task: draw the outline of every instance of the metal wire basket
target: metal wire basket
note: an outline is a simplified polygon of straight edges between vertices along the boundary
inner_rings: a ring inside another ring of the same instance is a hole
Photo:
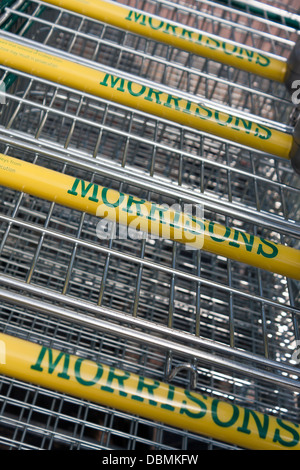
[[[1,186],[0,262],[1,332],[62,350],[130,372],[212,396],[279,418],[299,423],[299,369],[293,358],[299,340],[300,286],[299,281],[200,250],[188,250],[182,244],[166,239],[141,236],[122,236],[114,224],[109,226],[116,236],[99,237],[99,220],[95,216]],[[5,85],[5,101],[0,110],[0,152],[44,167],[161,204],[201,207],[208,219],[299,249],[300,181],[287,161],[128,107],[2,65],[0,78]],[[6,37],[22,38],[23,43],[50,50],[76,60],[86,60],[199,99],[203,99],[269,123],[273,128],[289,132],[294,124],[295,108],[284,85],[195,55],[37,0],[7,1],[0,17],[1,32]],[[98,404],[3,375],[0,382],[0,443],[2,449],[91,449],[164,450],[239,449],[237,445],[141,417],[138,407],[135,414]],[[237,9],[228,2],[147,0],[121,3],[287,58],[298,37],[298,31],[286,23],[288,4],[282,12],[282,22]]]

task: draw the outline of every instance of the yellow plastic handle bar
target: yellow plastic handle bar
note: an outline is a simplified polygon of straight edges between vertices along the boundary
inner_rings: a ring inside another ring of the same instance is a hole
[[[111,74],[103,72],[75,62],[19,44],[13,41],[0,38],[0,63],[13,68],[87,93],[146,112],[207,133],[283,158],[290,159],[294,151],[295,144],[293,136],[284,132],[272,129],[266,126],[223,112],[214,109],[200,103],[196,103]]]
[[[299,437],[299,425],[236,405],[232,401],[227,402],[152,379],[141,376],[45,346],[0,333],[0,373],[16,379],[35,384],[43,387],[130,413],[213,438],[245,448],[256,450],[300,450]]]
[[[51,4],[109,24],[117,27],[198,55],[269,79],[283,83],[287,73],[287,62],[283,59],[275,58],[263,52],[225,39],[169,20],[158,16],[146,13],[140,10],[122,6],[117,3],[99,0],[47,0],[43,3]]]
[[[188,213],[163,206],[110,189],[24,161],[0,154],[0,184],[25,193],[100,217],[152,235],[177,241],[195,249],[201,249],[269,271],[300,280],[300,250],[270,241],[260,237],[201,218],[195,217]]]

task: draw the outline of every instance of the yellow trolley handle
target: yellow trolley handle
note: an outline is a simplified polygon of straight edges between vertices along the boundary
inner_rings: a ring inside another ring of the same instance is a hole
[[[57,83],[145,112],[223,138],[236,143],[286,159],[290,159],[294,152],[294,140],[293,135],[273,129],[261,124],[254,122],[220,111],[199,103],[193,102],[165,92],[101,71],[92,68],[27,46],[23,46],[11,40],[0,38],[0,64]]]
[[[122,6],[114,2],[98,0],[47,0],[45,2],[103,22],[137,34],[201,56],[278,82],[284,82],[287,71],[287,65],[286,60],[276,58],[254,49],[199,30],[177,23],[155,15],[149,14],[137,9]]]
[[[238,406],[229,400],[227,402],[152,379],[141,376],[45,346],[0,333],[0,373],[4,375],[106,406],[203,435],[245,448],[256,450],[300,450],[299,437],[299,425],[279,418]]]
[[[250,265],[292,278],[300,281],[300,250],[272,242],[263,238],[201,218],[195,217],[184,211],[179,211],[141,199],[89,182],[14,158],[0,154],[0,184],[18,191],[22,191],[36,197],[41,198],[106,219],[155,236],[177,241],[195,249],[201,249]]]

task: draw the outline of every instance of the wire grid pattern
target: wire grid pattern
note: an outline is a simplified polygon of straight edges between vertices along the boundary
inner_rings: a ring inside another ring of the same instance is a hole
[[[178,371],[171,383],[190,388],[196,384],[197,391],[223,397],[245,406],[297,421],[298,417],[298,370],[290,361],[298,338],[299,283],[219,256],[191,250],[171,241],[129,236],[123,238],[119,230],[115,238],[99,239],[99,219],[5,188],[1,188],[1,331],[38,341],[146,376],[170,381],[170,372]],[[299,182],[288,163],[176,124],[9,69],[1,69],[2,77],[7,89],[5,106],[1,107],[1,152],[160,203],[203,205],[206,217],[299,248]],[[114,68],[258,116],[263,113],[277,125],[288,127],[293,109],[284,87],[179,51],[38,2],[25,1],[6,9],[1,25],[6,31],[43,45]],[[1,448],[38,448],[213,449],[234,447],[172,428],[3,377],[1,381]],[[231,39],[241,39],[238,26],[247,21],[247,37],[275,53],[286,55],[292,44],[290,30],[232,10]],[[200,28],[198,12],[190,12],[196,3],[134,2],[135,6],[151,11],[157,4],[156,14],[168,13],[177,21],[187,20]],[[201,19],[201,28],[214,26],[213,33],[221,32],[224,19],[228,22],[227,10],[204,1],[202,7],[211,8]],[[95,328],[65,321],[60,309],[84,314],[95,320]],[[260,37],[258,23],[279,39],[270,40],[263,29]],[[98,318],[106,320],[106,328],[97,328]],[[138,334],[141,327],[147,338]]]

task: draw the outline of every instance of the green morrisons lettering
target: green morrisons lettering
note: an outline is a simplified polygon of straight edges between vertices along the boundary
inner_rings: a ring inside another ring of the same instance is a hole
[[[165,24],[163,20],[158,20],[152,17],[149,17],[148,21],[151,28],[155,30],[159,30],[162,29]],[[158,21],[158,25],[154,23],[157,21]]]
[[[145,26],[146,26],[146,15],[130,10],[129,14],[128,15],[125,19],[129,21],[132,21],[132,18],[134,22],[138,22],[138,21],[141,17],[141,22],[139,23]]]
[[[171,28],[172,32],[171,34],[176,35],[176,31],[177,27],[176,25],[171,25],[173,24],[166,23],[165,27],[166,29],[164,31],[165,34],[170,34],[169,31]]]
[[[262,424],[257,414],[253,411],[246,408],[245,410],[244,408],[244,417],[243,421],[242,426],[237,428],[237,430],[243,433],[247,434],[251,434],[251,430],[248,428],[250,419],[251,416],[254,420],[259,434],[260,439],[266,439],[268,431],[269,425],[269,416],[267,415],[262,415],[262,418],[263,422]]]
[[[167,402],[172,402],[174,399],[175,388],[173,385],[169,385],[168,388]],[[170,411],[175,411],[175,407],[172,405],[168,403],[163,403],[162,405],[161,403],[161,408]]]
[[[157,221],[156,217],[154,216],[157,210],[159,217],[159,223],[162,224],[166,224],[166,222],[164,220],[164,212],[165,212],[169,211],[167,207],[163,207],[160,205],[155,204],[157,203],[152,203],[151,206],[150,214],[146,217],[151,221]]]
[[[175,110],[180,111],[183,109],[179,106],[179,102],[182,99],[175,96],[169,94],[168,96],[167,94],[167,99],[165,103],[164,102],[164,106],[175,109]]]
[[[242,237],[244,243],[247,251],[250,252],[252,251],[254,242],[254,235],[250,234],[247,234],[236,229],[234,229],[233,232],[234,233],[233,240],[235,241],[230,241],[229,244],[231,246],[238,248],[240,247],[240,243],[238,243],[239,238]]]
[[[236,45],[231,45],[233,44],[223,42],[222,44],[222,48],[225,54],[227,55],[231,55],[236,54],[236,53],[238,50],[238,46]],[[232,47],[232,49],[229,48]]]
[[[81,377],[81,366],[85,359],[82,358],[78,358],[75,363],[74,368],[75,377],[78,383],[87,387],[92,386],[98,383],[98,382],[101,378],[103,374],[103,367],[99,364],[97,364],[97,370],[94,378],[90,380],[87,380]]]
[[[237,132],[244,132],[247,134],[253,134],[253,136],[263,140],[269,140],[272,136],[272,130],[262,125],[254,123],[227,113],[221,113],[217,110],[207,107],[200,103],[194,103],[190,101],[146,86],[141,84],[137,83],[106,73],[102,81],[98,82],[102,86],[117,90],[122,93],[128,92],[130,96],[160,105],[164,106],[176,112],[188,114],[199,118],[203,120],[209,120],[222,127],[226,127]]]
[[[268,140],[272,137],[272,133],[271,129],[268,128],[260,124],[258,124],[256,128],[255,135],[256,136],[263,140]]]
[[[232,230],[228,227],[224,227],[225,231],[225,234],[221,237],[217,237],[214,235],[213,237],[214,231],[215,222],[211,221],[210,220],[208,228],[209,232],[211,235],[211,239],[217,242],[223,242],[227,240],[230,235],[231,231]]]
[[[242,131],[244,127],[244,131],[246,134],[250,134],[252,129],[253,123],[244,119],[237,117],[236,116],[235,121],[233,127],[235,129],[238,131]]]
[[[278,247],[273,243],[264,239],[265,238],[260,237],[261,242],[266,245],[267,245],[267,247],[271,248],[271,252],[270,253],[265,251],[263,246],[264,245],[260,244],[257,251],[257,254],[264,256],[266,258],[275,258],[278,254]]]
[[[189,390],[185,390],[184,393],[187,398],[193,403],[193,408],[196,404],[200,410],[197,412],[191,411],[186,405],[189,403],[185,400],[183,400],[182,403],[184,406],[182,406],[179,413],[181,414],[185,414],[191,418],[195,419],[199,419],[203,418],[206,414],[207,410],[207,406],[206,405],[202,400],[203,399],[204,400],[208,399],[204,396],[195,395],[191,392]]]
[[[180,37],[186,39],[186,36],[192,43],[193,41],[193,37],[192,33],[193,34],[191,30],[183,29],[182,28],[180,35]],[[199,39],[200,37],[199,35],[198,37],[199,43],[202,39],[202,37],[201,35],[201,39]]]
[[[131,377],[129,372],[115,371],[117,370],[112,367],[110,367],[109,370],[106,386],[101,386],[101,390],[106,391],[112,393],[116,390],[120,391],[119,392],[119,395],[125,397],[128,395],[124,390],[125,390],[124,382]],[[113,388],[112,385],[115,380],[118,384],[116,388]]]
[[[139,217],[143,217],[143,211],[142,207],[146,202],[146,201],[141,199],[137,199],[130,195],[128,197],[126,208],[122,208],[122,211],[139,216]],[[132,211],[132,206],[133,204],[137,207],[133,210]]]
[[[120,84],[116,89],[119,91],[124,92],[125,92],[125,86],[124,88],[125,83],[125,79],[121,78],[122,77],[117,77],[111,74],[106,73],[105,77],[104,78],[100,83],[101,85],[106,87],[109,86],[113,89],[119,82]],[[109,77],[111,82],[110,85],[108,84]]]
[[[153,406],[157,406],[157,401],[154,400],[150,397],[154,397],[154,390],[158,389],[161,383],[156,380],[152,381],[141,376],[140,375],[139,379],[136,392],[138,393],[136,395],[132,395],[131,398],[138,401],[143,402],[145,397],[144,389],[146,389],[150,398],[149,399],[149,404]]]
[[[252,252],[255,240],[254,235],[244,233],[244,232],[233,229],[233,240],[231,237],[232,229],[224,226],[223,228],[225,231],[224,235],[220,236],[215,236],[214,229],[215,223],[211,220],[208,225],[208,232],[210,233],[210,237],[213,241],[221,243],[229,241],[228,242],[229,245],[236,248],[240,248],[241,244],[238,241],[239,237],[243,237],[243,244],[248,252]],[[269,259],[274,258],[278,255],[278,248],[275,243],[266,240],[260,237],[259,239],[261,242],[258,246],[257,250],[257,254]],[[271,252],[267,251],[264,246],[265,244],[270,250],[271,248]]]
[[[67,191],[68,194],[75,196],[80,196],[81,198],[85,198],[89,192],[93,194],[87,198],[90,200],[97,203],[102,201],[99,198],[99,191],[101,188],[101,198],[103,203],[108,207],[118,207],[123,201],[126,195],[122,193],[117,193],[118,197],[117,201],[113,202],[108,201],[107,197],[107,193],[110,189],[105,187],[102,188],[97,185],[98,184],[90,183],[78,178],[75,178],[72,188]]]
[[[220,117],[219,111],[216,111],[215,114],[215,118],[219,124],[219,125],[223,126],[227,126],[226,127],[230,124],[231,124],[232,120],[233,120],[233,116],[231,115],[223,114],[225,117],[225,121],[222,121]]]
[[[119,206],[123,201],[125,197],[125,194],[121,193],[118,193],[118,200],[115,202],[109,202],[107,198],[107,193],[109,190],[108,188],[104,187],[103,186],[101,194],[102,200],[105,205],[109,207],[113,207],[115,208]]]
[[[206,229],[205,225],[205,221],[192,215],[187,213],[187,217],[189,217],[193,223],[193,224],[197,224],[195,225],[199,226],[198,233],[204,233]],[[196,229],[190,228],[189,230],[193,235],[196,231]]]
[[[200,117],[201,119],[205,119],[209,120],[213,118],[213,110],[204,106],[200,104],[199,104],[196,109],[195,112],[196,116]],[[205,114],[203,115],[202,111],[204,111]],[[187,112],[187,107],[185,111]]]
[[[137,97],[141,96],[145,93],[146,89],[146,86],[137,84],[130,81],[126,82],[128,83],[127,87],[130,94],[131,95],[135,97]],[[141,88],[137,91],[134,91],[133,88],[133,86],[137,86]]]
[[[264,67],[268,67],[270,65],[271,61],[267,56],[260,54],[257,55],[256,64],[261,66]]]
[[[162,104],[162,103],[159,98],[162,93],[163,95],[163,92],[156,90],[153,89],[149,87],[147,96],[145,96],[145,100],[153,102],[152,94],[153,95],[154,93],[155,97],[155,100],[156,104]]]
[[[216,49],[220,49],[221,45],[220,42],[215,39],[208,37],[205,42],[205,43],[209,48],[214,50]]]
[[[169,223],[170,227],[171,227],[175,229],[182,229],[182,225],[181,222],[179,222],[182,218],[182,212],[179,210],[174,210],[172,214],[173,219],[172,223],[170,219]],[[191,231],[189,230],[191,229],[187,228],[188,231]],[[190,215],[188,214],[187,214],[188,216]],[[193,234],[193,231],[192,232]]]
[[[70,362],[70,355],[62,352],[58,353],[56,358],[53,362],[53,353],[52,349],[46,347],[42,347],[39,355],[35,364],[31,366],[31,369],[41,372],[44,370],[41,366],[42,361],[45,359],[46,355],[48,355],[48,373],[52,375],[56,367],[57,367],[61,360],[63,360],[63,372],[57,373],[58,377],[68,380],[70,377],[68,374],[68,370]]]
[[[194,217],[189,216],[193,222],[199,226],[199,232],[203,233],[207,230],[211,239],[218,243],[228,242],[229,245],[237,249],[244,245],[247,252],[252,252],[255,238],[252,234],[247,234],[241,231],[224,226],[224,235],[218,235],[214,233],[215,222],[211,221],[203,221]],[[125,198],[125,194],[118,192],[118,199],[113,202],[108,201],[107,196],[108,188],[101,188],[101,199],[99,199],[100,195],[100,188],[97,184],[89,183],[81,179],[75,178],[72,188],[67,191],[67,193],[74,196],[84,198],[89,194],[88,199],[93,202],[103,202],[107,207],[114,208],[120,207]],[[163,213],[169,210],[163,206],[159,206],[153,203],[149,215],[146,210],[143,213],[143,207],[147,201],[128,195],[127,200],[126,207],[122,207],[122,211],[132,214],[139,217],[145,217],[151,221],[158,221],[162,225],[166,224]],[[275,243],[266,240],[260,236],[260,242],[257,249],[257,254],[269,259],[275,258],[278,254],[278,248]],[[181,228],[185,231],[194,234],[198,234],[197,230],[190,227],[188,221],[186,221],[186,227],[175,226],[179,219],[180,213],[175,213],[173,224],[170,220],[169,223],[170,227],[177,228]],[[206,230],[205,222],[209,223]],[[159,218],[154,218],[157,212]]]
[[[156,380],[147,379],[141,376],[135,376],[137,380],[134,391],[131,385],[126,391],[126,383],[134,374],[116,369],[111,366],[107,368],[107,377],[103,376],[104,365],[93,362],[95,372],[94,376],[88,380],[83,377],[82,369],[84,362],[91,363],[88,359],[74,356],[42,346],[38,353],[36,362],[29,367],[35,371],[52,375],[56,373],[58,377],[67,381],[75,379],[80,385],[87,388],[95,386],[110,394],[116,392],[122,397],[140,402],[147,400],[148,404],[154,407],[158,406],[162,409],[172,413],[177,412],[181,415],[185,415],[194,420],[210,417],[216,426],[223,429],[234,428],[237,432],[248,435],[252,434],[263,440],[269,439],[285,448],[293,448],[299,444],[299,425],[285,421],[279,418],[275,420],[276,425],[270,436],[270,421],[273,417],[244,408],[239,407],[232,403],[224,402],[217,399],[210,399],[206,396],[183,389],[183,396],[179,402],[176,393],[177,389],[172,385],[162,383]],[[226,419],[219,408],[225,405],[230,408]],[[162,399],[161,390],[165,396],[167,390],[167,396]],[[239,418],[240,425],[236,426]]]
[[[186,105],[184,109],[182,111],[188,114],[191,114],[191,110],[192,102],[188,100],[186,103]]]
[[[248,61],[251,62],[253,61],[254,57],[254,51],[245,49],[246,56],[248,57]]]
[[[130,10],[128,14],[125,18],[126,21],[134,23],[145,28],[145,36],[152,36],[147,31],[158,31],[169,36],[182,39],[197,45],[206,47],[212,50],[223,51],[228,56],[233,56],[243,61],[250,62],[265,68],[269,66],[271,62],[270,58],[254,50],[245,48],[239,45],[225,41],[220,38],[217,39],[210,36],[207,36],[195,30],[182,27],[163,20],[162,18],[144,14],[136,11]]]

